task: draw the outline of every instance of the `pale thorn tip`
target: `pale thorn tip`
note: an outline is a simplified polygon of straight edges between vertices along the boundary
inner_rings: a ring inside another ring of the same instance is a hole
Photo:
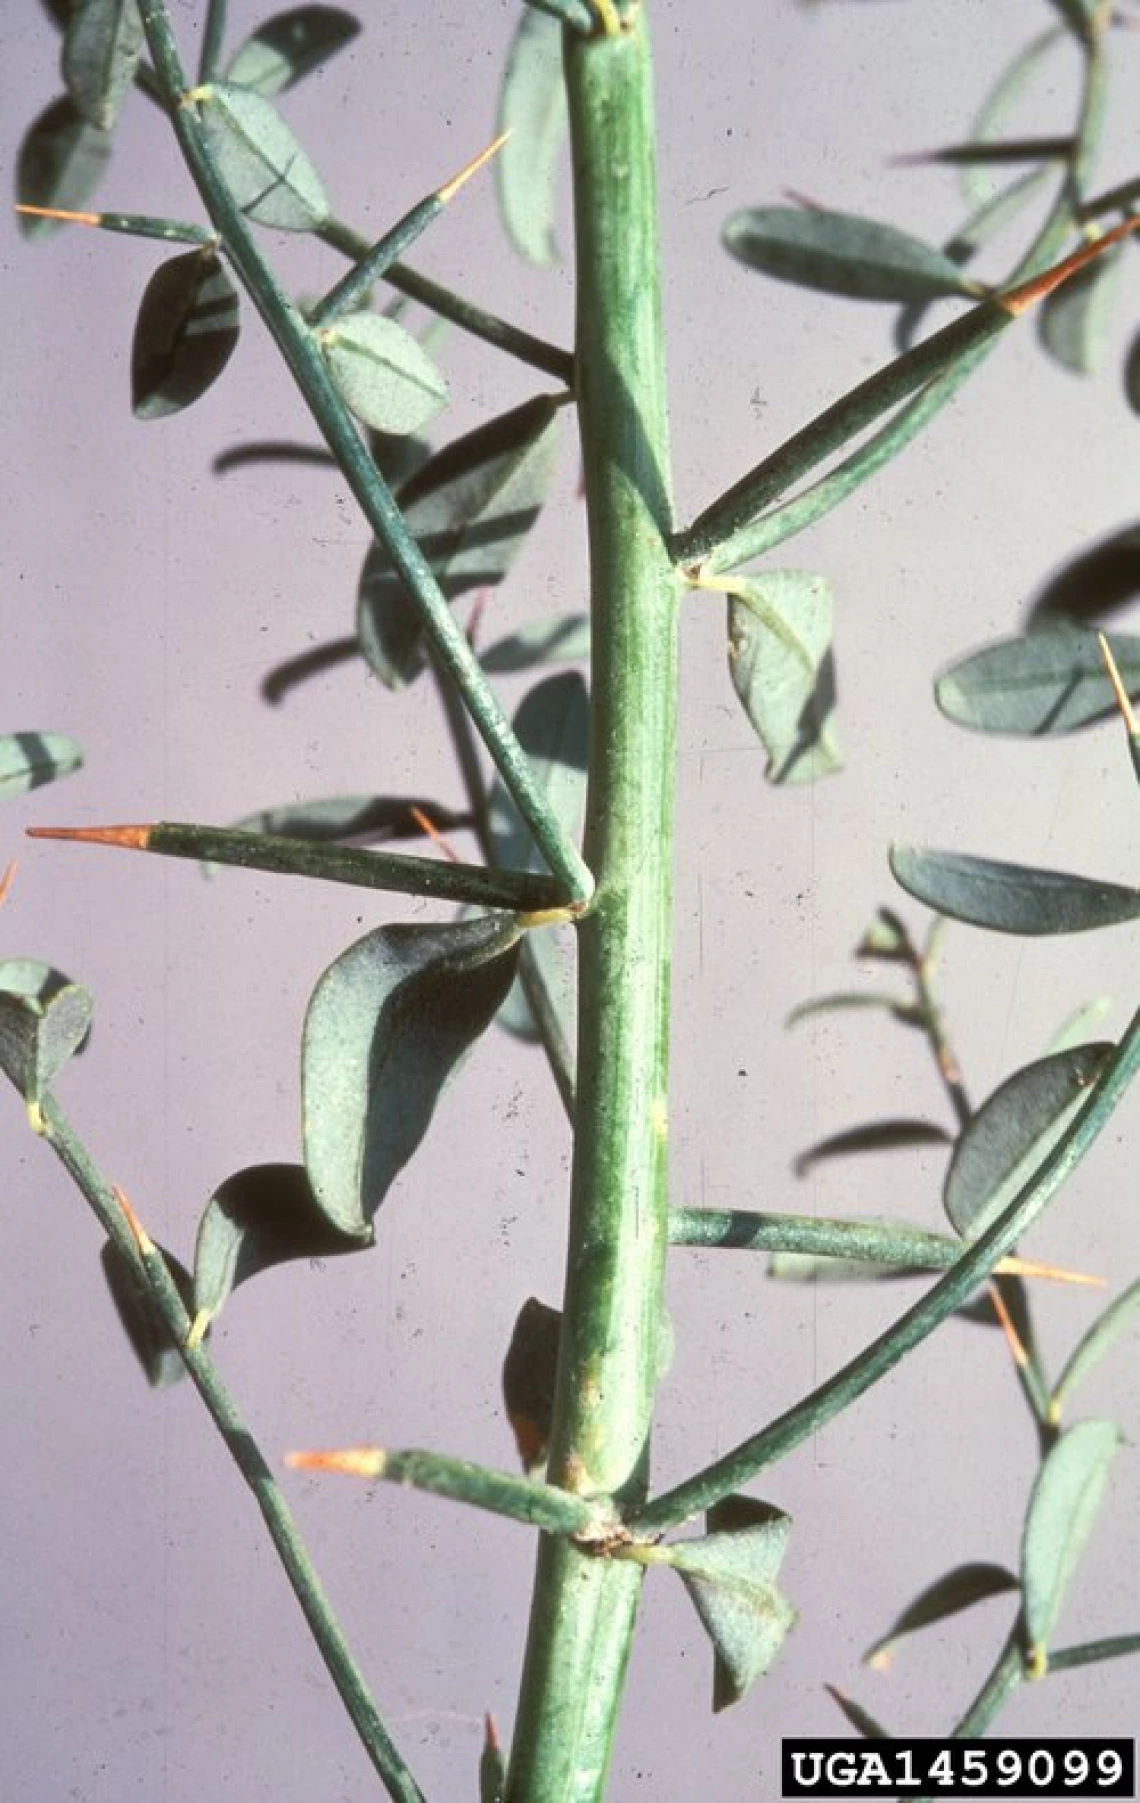
[[[447,182],[437,190],[437,197],[443,204],[447,204],[469,179],[477,173],[500,151],[512,134],[509,128],[497,136],[494,140],[466,164]]]
[[[144,1259],[156,1253],[156,1247],[146,1230],[122,1188],[116,1184],[111,1184],[111,1191],[124,1215]]]
[[[1140,730],[1130,697],[1124,683],[1107,635],[1102,631],[1098,631],[1097,638],[1101,653],[1114,694],[1129,735],[1135,737]]]
[[[382,1476],[386,1462],[386,1453],[379,1447],[358,1446],[328,1451],[297,1451],[286,1454],[285,1463],[295,1469],[338,1472],[347,1475],[374,1479]]]

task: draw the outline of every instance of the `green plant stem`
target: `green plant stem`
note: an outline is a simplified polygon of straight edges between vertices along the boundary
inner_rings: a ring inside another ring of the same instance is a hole
[[[234,268],[280,349],[300,392],[371,527],[386,548],[395,569],[419,609],[434,651],[460,688],[487,749],[551,869],[565,887],[564,900],[585,900],[593,889],[592,877],[549,805],[465,637],[329,375],[318,342],[278,284],[224,183],[220,180],[194,105],[185,101],[186,82],[163,0],[141,0],[140,13],[181,150]]]
[[[644,13],[638,11],[622,34],[564,41],[574,174],[577,275],[576,365],[590,542],[593,659],[591,756],[585,850],[598,882],[595,903],[581,925],[577,1110],[567,1272],[551,1445],[551,1480],[586,1496],[610,1493],[627,1505],[645,1493],[651,1413],[658,1372],[666,1237],[668,1027],[679,584],[667,548],[670,514],[665,378],[660,313],[651,71]],[[510,1803],[591,1803],[602,1795],[642,1577],[641,1566],[587,1558],[570,1543],[546,1539],[541,1546],[507,1792]]]
[[[1082,1110],[1008,1207],[919,1302],[844,1367],[775,1420],[708,1467],[628,1517],[638,1532],[659,1531],[685,1520],[750,1482],[761,1470],[782,1458],[857,1400],[952,1313],[1026,1232],[1090,1148],[1140,1067],[1140,1011],[1091,1086]]]
[[[1140,1632],[1049,1652],[1048,1669],[1050,1674],[1120,1657],[1131,1656],[1140,1653]]]
[[[607,1499],[586,1499],[554,1486],[423,1449],[396,1450],[361,1448],[348,1455],[358,1463],[359,1475],[413,1488],[504,1516],[550,1534],[600,1541],[613,1534],[619,1523]],[[320,1469],[321,1454],[293,1456],[293,1464]]]
[[[726,1248],[863,1260],[876,1264],[897,1266],[901,1274],[952,1268],[962,1252],[962,1240],[908,1225],[784,1213],[700,1208],[672,1208],[668,1216],[669,1244],[689,1247]]]
[[[48,1096],[41,1107],[43,1135],[93,1209],[106,1234],[155,1299],[190,1376],[239,1471],[251,1491],[325,1664],[373,1765],[395,1803],[424,1803],[423,1795],[389,1735],[318,1578],[277,1481],[231,1399],[205,1348],[185,1345],[191,1322],[165,1261],[158,1249],[140,1246],[114,1190],[99,1171],[54,1097]]]
[[[441,194],[433,193],[420,201],[377,241],[308,314],[309,324],[314,329],[324,328],[336,318],[355,307],[366,305],[370,289],[441,213],[445,204]]]
[[[513,325],[399,261],[385,269],[382,279],[395,289],[468,333],[572,387],[574,380],[574,360],[570,353]],[[373,248],[370,240],[341,221],[329,219],[314,233],[320,240],[358,263]]]
[[[206,16],[203,31],[199,65],[199,83],[204,85],[214,81],[218,75],[226,31],[228,5],[226,0],[208,0]]]

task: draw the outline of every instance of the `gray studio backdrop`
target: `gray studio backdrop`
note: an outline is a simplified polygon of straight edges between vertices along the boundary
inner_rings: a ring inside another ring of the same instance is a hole
[[[157,1236],[189,1257],[197,1214],[216,1183],[244,1164],[299,1155],[298,1023],[319,971],[368,925],[437,911],[299,882],[21,840],[25,823],[166,819],[223,821],[300,795],[375,790],[459,799],[459,786],[426,684],[397,697],[347,665],[267,706],[258,687],[271,665],[348,631],[367,533],[338,477],[321,467],[212,469],[226,446],[314,435],[256,321],[217,390],[185,416],[143,425],[129,418],[128,363],[133,317],[157,247],[77,229],[31,248],[4,225],[3,725],[71,732],[88,750],[83,774],[6,809],[0,859],[21,861],[1,922],[5,955],[44,956],[89,984],[98,1001],[91,1047],[60,1084],[74,1122]],[[851,983],[850,952],[879,903],[895,901],[885,848],[897,836],[1133,880],[1140,812],[1121,737],[1111,729],[1037,746],[968,736],[934,713],[930,677],[946,660],[1007,631],[1060,563],[1140,514],[1140,428],[1122,400],[1117,367],[1139,297],[1130,254],[1110,368],[1084,385],[1046,362],[1023,328],[913,452],[783,557],[834,585],[845,773],[810,792],[773,793],[726,676],[722,603],[695,597],[685,619],[673,1129],[675,1198],[690,1203],[904,1214],[938,1227],[941,1149],[834,1162],[797,1181],[794,1156],[821,1135],[888,1114],[948,1115],[921,1042],[883,1018],[839,1017],[784,1031],[797,1001]],[[0,1098],[3,1412],[0,1792],[19,1803],[236,1800],[359,1803],[376,1788],[248,1500],[188,1385],[163,1396],[146,1390],[103,1291],[95,1224],[8,1094]],[[1041,0],[654,3],[678,506],[690,514],[779,438],[889,355],[891,311],[798,294],[728,262],[717,233],[730,210],[798,193],[943,238],[964,212],[950,173],[891,167],[892,155],[962,138],[979,92],[1019,44],[1049,23]],[[859,1654],[922,1585],[967,1558],[1013,1561],[1035,1446],[997,1333],[959,1322],[757,1489],[798,1518],[784,1577],[803,1619],[771,1677],[714,1721],[709,1648],[679,1584],[650,1582],[613,1774],[614,1799],[774,1799],[780,1734],[844,1732],[823,1681],[854,1691],[897,1732],[939,1734],[975,1689],[1005,1629],[1000,1603],[906,1650],[889,1677],[859,1669]],[[267,1453],[374,1439],[512,1464],[497,1375],[516,1311],[528,1294],[557,1302],[570,1145],[541,1060],[496,1029],[482,1045],[385,1209],[369,1256],[270,1273],[235,1298],[215,1337],[216,1356]],[[383,1709],[430,1797],[471,1797],[485,1709],[509,1732],[533,1556],[525,1530],[411,1493],[287,1473],[286,1487]],[[345,217],[374,235],[487,141],[515,5],[389,3],[353,47],[286,100]],[[678,1350],[663,1393],[654,1467],[664,1485],[731,1444],[831,1371],[914,1296],[912,1286],[775,1286],[755,1254],[678,1254],[669,1281]],[[1082,941],[1002,942],[961,928],[947,937],[945,999],[974,1097],[1040,1051],[1069,1009],[1103,991],[1118,1032],[1135,998],[1135,962],[1124,930]],[[437,224],[418,259],[430,272],[555,340],[571,334],[571,275],[528,271],[507,251],[484,178]],[[1028,1249],[1122,1283],[1136,1270],[1131,1102]],[[1139,1628],[1135,1455],[1129,1447],[1064,1625],[1070,1641]],[[585,602],[575,450],[567,441],[555,498],[493,610],[498,628]],[[1136,1729],[1137,1674],[1126,1662],[1054,1680],[1017,1700],[1008,1731],[1122,1734]],[[115,208],[193,216],[196,203],[155,110],[135,101],[100,197]],[[4,8],[3,131],[7,155],[58,85],[54,30],[24,1]],[[452,336],[440,349],[454,386],[458,432],[541,387],[525,370]],[[1056,1363],[1100,1304],[1079,1290],[1041,1297],[1042,1338]],[[1135,1353],[1123,1350],[1083,1398],[1136,1427]],[[297,290],[318,292],[338,270],[332,254],[294,239],[280,257]],[[1073,101],[1073,71],[1059,58],[1027,127],[1054,129]],[[1136,171],[1126,133],[1103,165],[1105,183]],[[179,0],[175,24],[189,40],[201,8]],[[235,35],[261,16],[240,0]]]

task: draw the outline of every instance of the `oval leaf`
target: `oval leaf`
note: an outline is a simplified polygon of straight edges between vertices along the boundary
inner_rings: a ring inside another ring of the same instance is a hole
[[[482,917],[438,926],[385,926],[367,935],[334,961],[318,981],[307,1010],[302,1047],[302,1085],[305,1165],[319,1206],[331,1223],[348,1235],[364,1235],[390,1186],[421,1143],[442,1091],[503,1001],[517,966],[520,933],[512,919]]]
[[[496,161],[497,187],[501,214],[509,239],[522,256],[538,266],[550,266],[560,260],[554,233],[555,173],[568,128],[561,50],[561,29],[556,18],[528,9],[521,19],[511,47],[500,100],[498,130],[511,133]]]
[[[682,1579],[713,1645],[715,1657],[713,1706],[716,1712],[739,1700],[756,1678],[767,1672],[797,1617],[775,1582],[792,1524],[788,1516],[761,1501],[731,1495],[707,1513],[708,1533],[704,1538],[674,1543],[661,1550]]]
[[[251,89],[264,97],[272,97],[290,87],[353,40],[360,33],[360,23],[353,15],[337,7],[313,4],[299,6],[274,15],[263,23],[237,50],[226,72],[227,83]]]
[[[1109,1421],[1085,1420],[1061,1434],[1040,1467],[1032,1491],[1022,1536],[1021,1571],[1024,1616],[1031,1673],[1040,1677],[1046,1669],[1048,1648],[1071,1580],[1104,1494],[1109,1470],[1121,1439],[1117,1426]]]
[[[984,731],[1025,736],[1047,735],[1071,731],[1116,713],[1117,705],[1097,639],[1092,633],[1053,628],[1002,641],[969,656],[943,673],[935,685],[936,702],[944,715],[962,725]],[[1140,695],[1140,637],[1113,634],[1112,649],[1128,692]]]
[[[85,121],[68,95],[53,102],[32,124],[21,143],[17,167],[16,190],[19,202],[28,206],[66,210],[81,210],[95,189],[109,160],[111,143],[109,134]],[[19,228],[27,239],[43,238],[63,229],[63,221],[20,215]]]
[[[539,1476],[544,1469],[552,1419],[562,1313],[531,1296],[524,1304],[517,1318],[502,1370],[502,1387],[506,1411],[524,1468],[532,1476]]]
[[[320,177],[282,117],[267,100],[245,88],[218,83],[196,91],[202,122],[218,171],[240,209],[255,222],[282,230],[308,232],[323,224],[329,214],[328,199]]]
[[[0,1067],[31,1106],[40,1102],[58,1071],[84,1044],[91,1022],[94,1001],[89,991],[50,966],[37,960],[11,960],[0,963]]]
[[[1071,875],[953,853],[896,845],[890,852],[891,871],[902,887],[919,901],[953,918],[997,931],[1026,935],[1043,935],[1092,930],[1140,917],[1140,891]]]
[[[1073,1389],[1089,1374],[1140,1316],[1140,1280],[1136,1280],[1099,1315],[1082,1338],[1068,1360],[1053,1390],[1050,1402],[1050,1418],[1057,1422]]]
[[[870,300],[909,302],[977,292],[955,263],[941,251],[889,225],[838,212],[812,208],[774,207],[742,210],[732,215],[723,227],[723,241],[730,254],[750,268],[779,279],[826,292]]]
[[[585,800],[589,747],[589,700],[585,682],[578,672],[567,672],[543,680],[528,692],[520,704],[512,722],[515,735],[531,763],[535,780],[561,823],[572,837],[578,837]],[[542,859],[502,780],[497,778],[488,801],[489,825],[497,862],[508,869],[542,868]]]
[[[168,261],[155,272],[145,290],[136,325],[131,354],[132,409],[136,417],[150,420],[178,412],[198,399],[222,373],[236,345],[239,333],[239,294],[214,249],[190,251]]]
[[[955,1568],[921,1592],[919,1596],[899,1614],[886,1635],[874,1643],[863,1656],[864,1662],[885,1671],[892,1663],[898,1642],[905,1637],[928,1626],[934,1625],[994,1596],[1018,1590],[1019,1579],[1005,1567],[988,1562],[972,1562]]]
[[[113,128],[124,97],[134,81],[145,39],[136,0],[74,0],[66,29],[62,55],[62,70],[68,91],[80,115],[92,126],[106,132]]]
[[[105,1279],[118,1316],[149,1384],[156,1389],[168,1388],[186,1375],[186,1367],[161,1311],[150,1289],[119,1251],[114,1242],[107,1240],[102,1250],[101,1261]],[[193,1284],[190,1275],[178,1259],[168,1251],[163,1250],[164,1258],[187,1312],[193,1312]]]
[[[733,683],[750,721],[770,756],[765,775],[774,783],[810,781],[839,769],[840,761],[833,734],[834,670],[830,647],[833,605],[830,587],[823,578],[803,572],[767,572],[761,577],[736,579],[728,608],[728,656]]]
[[[946,1212],[956,1230],[966,1239],[976,1239],[1016,1195],[1066,1130],[1112,1046],[1104,1043],[1076,1047],[1047,1056],[1012,1074],[977,1110],[959,1137],[947,1175],[943,1199]]]
[[[511,674],[548,663],[585,661],[590,657],[590,618],[583,614],[570,614],[527,624],[516,632],[496,642],[480,654],[480,661],[487,674]]]
[[[318,336],[332,379],[346,405],[364,423],[376,429],[397,434],[413,434],[447,403],[449,392],[445,378],[417,340],[396,321],[371,311],[348,314]]]
[[[31,731],[0,736],[0,799],[10,799],[72,773],[82,767],[83,755],[81,748],[67,736],[55,733]]]
[[[319,1210],[303,1165],[265,1164],[243,1168],[224,1181],[211,1198],[203,1214],[197,1236],[193,1285],[194,1314],[215,1318],[234,1287],[265,1268],[289,1260],[322,1258],[360,1249],[371,1243],[371,1234],[350,1239]]]
[[[1103,366],[1111,323],[1111,311],[1122,267],[1121,246],[1110,249],[1046,295],[1036,315],[1040,341],[1056,362],[1078,375],[1092,375]]]

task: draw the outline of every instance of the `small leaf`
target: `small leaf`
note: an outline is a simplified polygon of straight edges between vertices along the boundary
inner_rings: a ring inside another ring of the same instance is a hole
[[[357,1250],[371,1243],[371,1235],[349,1238],[319,1210],[303,1165],[266,1164],[246,1167],[225,1180],[214,1193],[204,1211],[198,1230],[193,1285],[194,1314],[216,1318],[233,1288],[260,1271],[278,1263],[300,1259],[317,1259]]]
[[[264,97],[272,97],[292,86],[353,40],[361,30],[358,19],[340,8],[317,4],[297,6],[270,17],[238,48],[226,72],[227,83],[253,90]]]
[[[1097,639],[1092,633],[1055,628],[1001,641],[953,665],[937,681],[934,693],[941,712],[957,723],[983,731],[1035,736],[1068,732],[1115,714],[1117,705]],[[1112,647],[1126,688],[1140,696],[1140,637],[1113,634]]]
[[[1111,309],[1123,265],[1121,247],[1117,246],[1100,256],[1046,296],[1036,314],[1039,339],[1055,361],[1078,375],[1093,375],[1103,364],[1111,321]]]
[[[827,1159],[861,1152],[903,1149],[947,1143],[951,1136],[942,1126],[922,1119],[901,1118],[885,1120],[833,1134],[817,1142],[796,1157],[793,1168],[797,1176],[802,1176],[816,1164]]]
[[[202,123],[219,173],[241,211],[257,223],[282,230],[305,232],[318,228],[329,216],[329,205],[323,182],[286,123],[269,101],[245,88],[216,82],[196,92]]]
[[[62,1066],[83,1047],[92,1019],[93,1001],[90,991],[41,961],[23,959],[0,962],[0,1067],[30,1105],[39,1103]]]
[[[529,691],[520,704],[512,722],[515,735],[531,763],[535,779],[557,817],[569,834],[578,837],[585,800],[589,745],[589,698],[582,676],[574,671],[546,678]],[[497,862],[508,869],[541,868],[541,859],[531,836],[501,778],[496,780],[489,799],[489,824]]]
[[[346,1234],[363,1235],[389,1188],[422,1141],[441,1093],[504,999],[517,965],[520,933],[512,918],[483,917],[439,925],[382,927],[364,937],[334,961],[318,981],[307,1010],[301,1049],[305,1163],[317,1202],[329,1221]]]
[[[839,769],[840,761],[833,735],[834,667],[830,648],[833,606],[830,587],[823,578],[799,571],[769,572],[758,578],[736,578],[728,607],[729,669],[738,695],[770,758],[764,774],[774,783],[810,781]]]
[[[1047,1652],[1070,1582],[1103,1497],[1109,1470],[1122,1436],[1114,1423],[1101,1420],[1083,1420],[1061,1434],[1042,1463],[1032,1490],[1022,1536],[1021,1565],[1024,1616],[1031,1676],[1042,1676],[1047,1666]]]
[[[1035,38],[1018,53],[998,78],[984,100],[975,118],[971,138],[980,144],[988,144],[1002,134],[1012,110],[1025,90],[1037,76],[1051,52],[1065,41],[1064,32],[1054,27]],[[993,183],[982,170],[963,169],[961,180],[966,196],[976,202],[985,202],[993,192]]]
[[[874,1643],[863,1656],[864,1662],[884,1671],[892,1664],[898,1642],[912,1633],[945,1620],[960,1612],[994,1596],[1018,1590],[1018,1578],[1005,1567],[992,1563],[976,1562],[958,1566],[928,1587],[899,1614],[886,1635]]]
[[[467,591],[495,586],[505,577],[541,509],[551,481],[557,442],[558,397],[537,396],[447,445],[414,473],[398,492],[400,507],[442,590],[450,600]],[[386,549],[377,541],[366,558],[359,589],[357,624],[362,650],[370,666],[388,686],[397,688],[412,680],[425,666],[424,638],[418,614],[391,565]]]
[[[776,1575],[783,1558],[791,1525],[789,1517],[767,1504],[741,1496],[730,1496],[707,1512],[708,1535],[700,1539],[672,1543],[661,1550],[680,1575],[713,1644],[715,1656],[713,1705],[716,1712],[739,1700],[755,1679],[768,1671],[797,1616],[775,1583]]]
[[[364,311],[349,314],[318,334],[331,377],[347,407],[369,427],[395,434],[416,432],[449,401],[447,381],[416,339],[395,321],[380,314]]]
[[[19,203],[29,206],[65,210],[81,210],[94,191],[110,157],[111,135],[85,121],[68,95],[52,102],[26,132],[20,148],[17,167],[16,188]],[[21,214],[18,227],[28,239],[44,238],[63,229],[62,221]]]
[[[559,255],[554,233],[555,172],[567,133],[567,113],[561,54],[561,29],[556,19],[531,9],[523,14],[512,43],[500,99],[498,131],[511,133],[496,161],[498,196],[505,229],[516,250],[534,264],[545,267],[558,263]]]
[[[1080,1046],[1047,1056],[1013,1073],[976,1111],[960,1135],[947,1174],[943,1198],[946,1212],[955,1229],[966,1239],[976,1239],[1010,1203],[1066,1130],[1112,1047],[1107,1043]]]
[[[548,663],[585,661],[590,656],[590,620],[585,614],[570,614],[527,624],[516,632],[496,642],[480,653],[480,661],[487,674],[511,674]]]
[[[1054,1387],[1050,1401],[1050,1418],[1057,1422],[1072,1391],[1100,1362],[1140,1315],[1140,1279],[1126,1289],[1099,1315],[1074,1349]]]
[[[209,248],[180,255],[159,266],[146,287],[136,325],[131,355],[132,410],[137,418],[154,419],[178,412],[200,398],[223,371],[239,340],[239,296],[217,253]]]
[[[149,1384],[158,1389],[168,1388],[186,1376],[186,1367],[161,1311],[151,1292],[112,1241],[106,1241],[101,1258],[104,1275],[119,1318]],[[163,1255],[188,1314],[193,1310],[193,1284],[190,1275],[177,1258],[167,1250]]]
[[[10,799],[75,772],[83,764],[83,751],[73,740],[59,733],[27,731],[19,733],[0,735],[0,799]]]
[[[774,207],[742,210],[730,216],[723,230],[723,241],[729,253],[746,266],[778,279],[830,293],[870,300],[908,302],[977,292],[976,285],[967,281],[956,264],[941,251],[889,225],[838,212],[812,208]]]
[[[968,923],[1014,934],[1041,935],[1093,930],[1140,917],[1140,891],[1077,876],[947,852],[896,845],[890,851],[891,872],[906,892],[940,912]]]
[[[107,133],[114,127],[123,99],[133,83],[145,41],[136,0],[75,0],[68,19],[62,54],[62,69],[67,89],[80,115],[91,125]]]
[[[552,1416],[562,1314],[531,1296],[524,1304],[517,1318],[502,1370],[502,1386],[506,1411],[524,1468],[531,1477],[540,1476],[545,1468]]]

